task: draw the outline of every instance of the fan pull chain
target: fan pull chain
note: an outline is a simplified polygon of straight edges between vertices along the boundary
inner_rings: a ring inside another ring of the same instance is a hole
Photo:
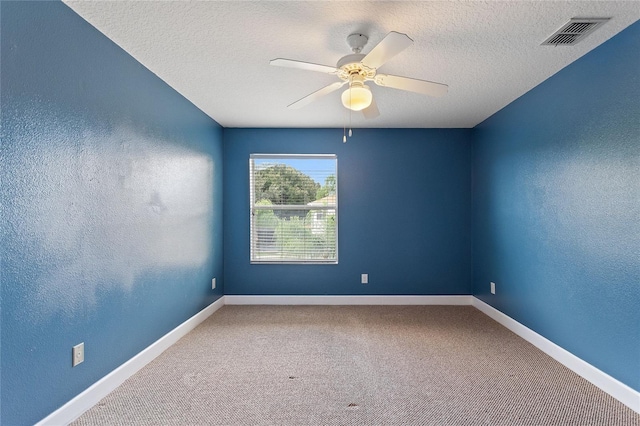
[[[349,87],[350,104],[349,113],[349,137],[352,137],[352,108],[351,110],[352,102],[352,88],[351,90],[353,79],[353,75],[350,75],[351,81]]]
[[[346,123],[347,119],[346,114],[347,113],[345,110],[345,115],[343,123],[344,123],[343,128],[343,143],[345,143],[347,142],[346,129]]]
[[[352,111],[353,110],[349,109],[349,133],[348,131],[349,137],[352,137]]]

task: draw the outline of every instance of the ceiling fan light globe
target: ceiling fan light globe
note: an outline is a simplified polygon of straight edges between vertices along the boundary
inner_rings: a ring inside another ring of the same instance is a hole
[[[373,98],[370,89],[365,84],[360,87],[351,87],[344,91],[341,97],[342,102],[344,107],[351,110],[356,111],[360,111],[370,106]]]

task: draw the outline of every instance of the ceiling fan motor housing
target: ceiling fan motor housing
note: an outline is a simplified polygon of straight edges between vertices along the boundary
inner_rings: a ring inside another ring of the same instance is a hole
[[[361,54],[351,54],[343,57],[337,62],[338,74],[337,72],[338,77],[345,81],[350,81],[355,75],[362,77],[362,79],[370,80],[374,78],[376,70],[366,66],[360,61],[367,55]]]
[[[343,57],[338,61],[336,66],[337,68],[341,68],[346,65],[355,64],[360,64],[360,62],[366,55],[357,53],[359,54],[350,54]]]

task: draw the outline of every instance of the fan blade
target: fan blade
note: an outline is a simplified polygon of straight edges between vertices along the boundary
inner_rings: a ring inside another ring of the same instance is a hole
[[[337,68],[329,66],[311,63],[286,59],[278,58],[270,61],[270,65],[284,67],[293,68],[311,71],[321,72],[331,74],[336,74],[338,70]]]
[[[344,85],[348,83],[341,81],[329,85],[324,87],[289,105],[288,104],[288,108],[297,109],[301,108],[318,99],[332,92],[337,90]]]
[[[377,69],[389,60],[412,44],[414,41],[405,34],[392,31],[362,59],[362,63],[368,67],[375,69]]]
[[[375,98],[373,98],[371,103],[370,106],[362,110],[363,115],[365,119],[372,119],[377,117],[381,114],[380,113],[376,103]]]
[[[440,97],[444,95],[448,92],[448,85],[439,83],[399,76],[391,75],[377,74],[374,79],[374,82],[378,85],[384,87],[388,87],[422,94],[435,97]]]

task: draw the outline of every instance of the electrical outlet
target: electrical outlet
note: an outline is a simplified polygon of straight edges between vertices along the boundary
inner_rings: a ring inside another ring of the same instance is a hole
[[[361,274],[361,283],[364,284],[368,284],[368,274]]]
[[[216,278],[213,278],[211,282],[212,289],[215,289],[216,287]]]
[[[84,361],[84,344],[83,342],[79,344],[72,347],[72,367],[76,366]]]
[[[495,283],[493,282],[490,283],[490,288],[491,294],[496,294],[496,292]]]

